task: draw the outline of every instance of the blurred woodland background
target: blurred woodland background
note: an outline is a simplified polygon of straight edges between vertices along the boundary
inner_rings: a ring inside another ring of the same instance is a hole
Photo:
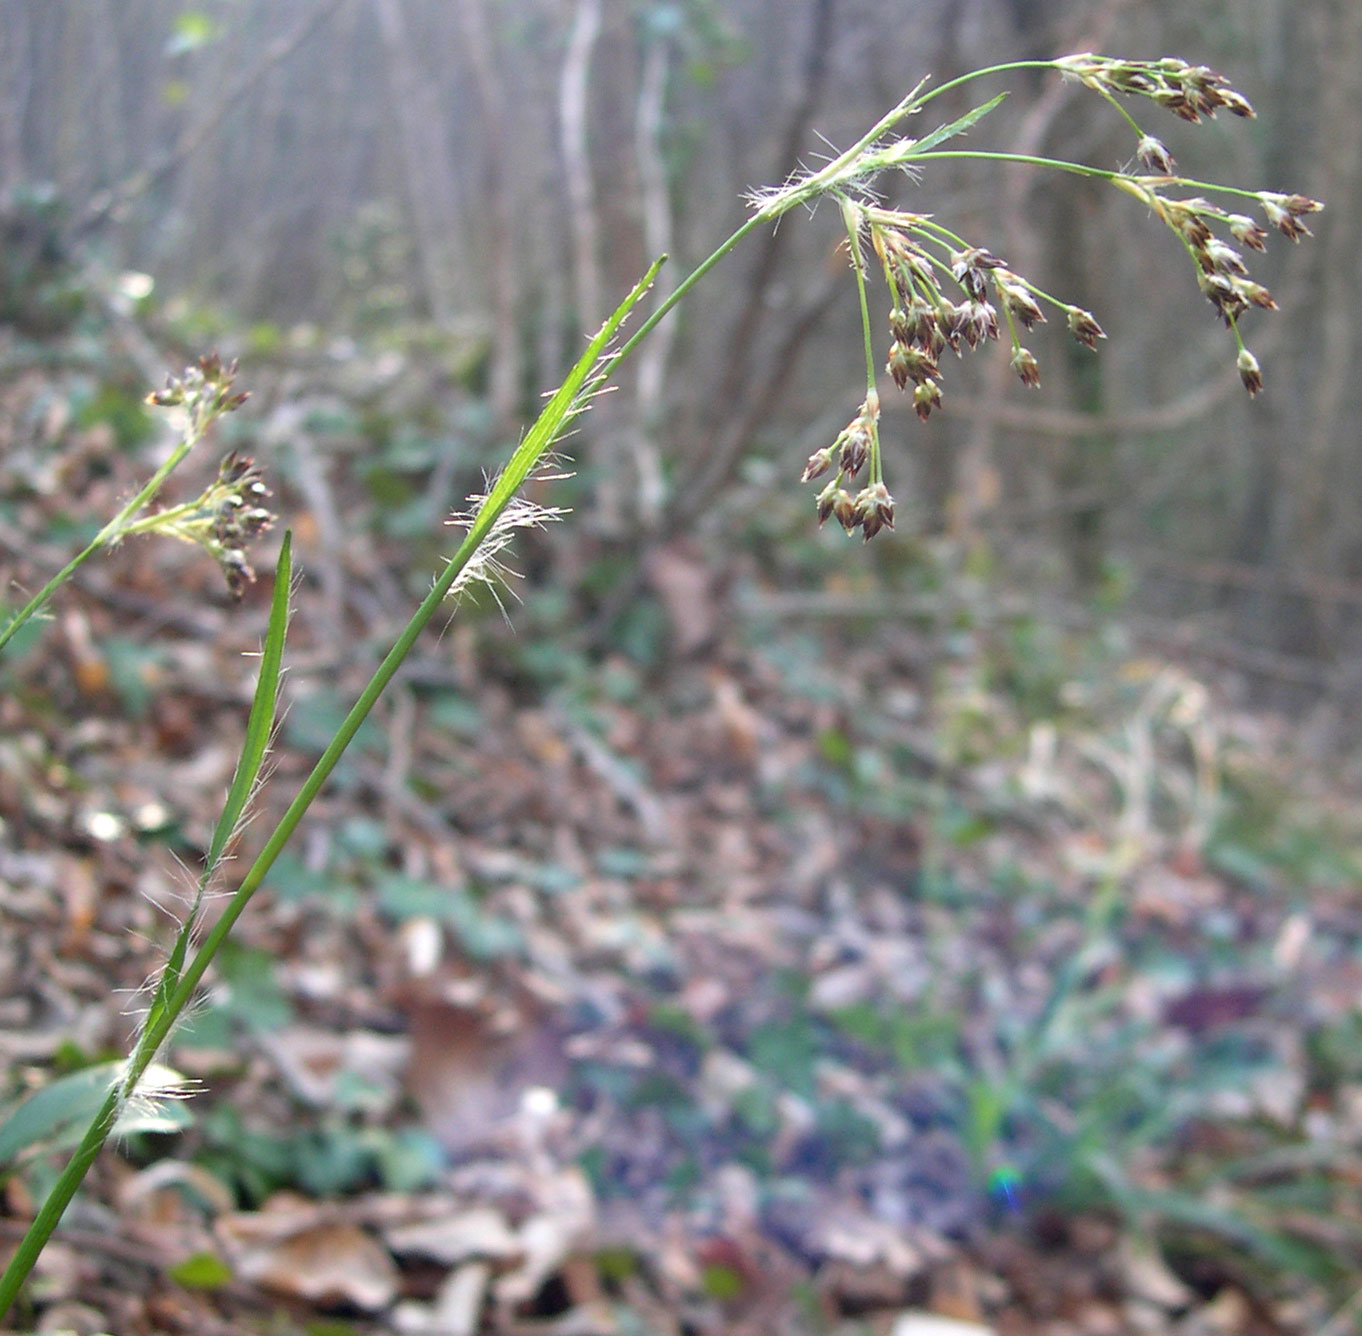
[[[898,526],[867,546],[817,524],[800,472],[865,395],[859,312],[835,208],[789,216],[724,259],[578,424],[564,478],[532,485],[567,521],[516,541],[507,607],[474,595],[411,658],[241,924],[171,1062],[204,1085],[177,1134],[135,1135],[103,1158],[49,1253],[22,1320],[87,1331],[373,1331],[935,1336],[929,1315],[980,1334],[1357,1332],[1362,1238],[1362,738],[1362,508],[1357,254],[1362,253],[1362,5],[1333,0],[0,0],[0,610],[42,585],[164,458],[169,429],[146,392],[216,348],[253,396],[196,454],[241,450],[261,464],[300,564],[284,720],[245,852],[287,801],[452,545],[444,520],[495,470],[604,316],[662,252],[664,292],[748,216],[744,197],[853,142],[913,85],[999,62],[1088,51],[1210,64],[1253,101],[1259,117],[1188,125],[1140,108],[1188,177],[1324,199],[1300,246],[1274,234],[1254,270],[1282,307],[1243,318],[1267,387],[1251,401],[1181,246],[1128,195],[1073,176],[959,161],[881,183],[886,202],[927,212],[1100,321],[1109,337],[1093,355],[1052,322],[1031,335],[1043,386],[1024,390],[1001,354],[951,362],[943,409],[922,423],[886,383],[881,431]],[[89,564],[0,661],[0,1105],[126,1052],[129,994],[153,972],[229,780],[268,606],[270,561],[239,602],[199,549],[140,538]],[[951,91],[924,131],[1009,88],[968,145],[1120,168],[1136,154],[1130,126],[1078,84],[1021,71]],[[17,1238],[54,1171],[39,1145],[0,1184],[0,1248]]]
[[[1152,5],[1128,3],[525,3],[166,4],[8,5],[0,133],[0,179],[12,199],[33,188],[52,192],[61,246],[155,279],[156,305],[183,328],[230,318],[306,377],[311,358],[349,336],[422,347],[429,401],[475,392],[500,426],[522,421],[588,331],[658,252],[672,253],[663,284],[682,274],[744,216],[743,195],[854,136],[925,73],[939,79],[1005,59],[1083,49],[1194,53],[1252,91],[1258,122],[1211,125],[1178,139],[1183,173],[1328,197],[1315,245],[1273,247],[1261,275],[1284,309],[1248,329],[1270,387],[1260,403],[1242,403],[1223,339],[1203,308],[1173,243],[1128,200],[1093,183],[1030,171],[940,170],[921,193],[904,179],[885,184],[895,201],[918,200],[1049,289],[1096,312],[1111,336],[1098,360],[1081,357],[1054,330],[1040,349],[1045,391],[1024,397],[1002,368],[965,367],[944,419],[922,430],[904,408],[890,410],[888,447],[912,480],[907,530],[984,540],[1040,590],[1086,594],[1113,584],[1231,662],[1301,686],[1353,690],[1362,563],[1355,473],[1359,166],[1345,136],[1328,132],[1359,117],[1362,46],[1356,7],[1339,0]],[[855,312],[835,250],[840,221],[830,212],[740,252],[628,374],[623,392],[585,428],[592,500],[581,520],[625,542],[690,532],[709,543],[755,506],[779,508],[781,485],[856,399]],[[1126,128],[1066,84],[1018,77],[988,146],[1117,166],[1131,157]],[[963,112],[976,90],[967,88],[947,108]]]

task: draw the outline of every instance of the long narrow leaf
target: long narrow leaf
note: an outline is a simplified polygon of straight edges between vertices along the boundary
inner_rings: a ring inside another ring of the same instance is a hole
[[[664,259],[658,259],[605,322],[543,409],[495,482],[461,549],[471,552],[508,502],[554,443],[585,408],[593,391],[599,386],[613,365],[613,360],[603,368],[601,362],[606,349],[621,325],[651,286]]]
[[[606,321],[511,457],[473,521],[461,545],[364,689],[218,918],[183,969],[176,968],[173,984],[165,977],[124,1079],[134,1085],[172,1028],[176,1014],[186,1005],[215,955],[372,708],[464,569],[527,477],[628,351],[628,345],[607,359],[605,352],[624,319],[647,291],[662,261],[658,261]],[[113,1127],[118,1113],[119,1092],[111,1089],[0,1279],[0,1317],[6,1312]],[[272,617],[271,649],[280,648]],[[281,553],[281,571],[288,571]],[[280,594],[276,586],[276,614]]]
[[[275,723],[283,651],[288,629],[291,588],[291,532],[285,533],[277,563],[271,613],[260,657],[260,670],[243,744],[230,789],[211,841],[194,905],[176,937],[160,975],[147,1016],[147,1025],[155,1025],[179,982],[196,931],[198,907],[208,881],[212,877],[239,822],[257,782]]]
[[[1004,101],[1008,95],[1005,91],[985,103],[981,104],[949,124],[939,127],[914,143],[911,149],[914,155],[929,150],[939,144],[969,129]]]
[[[209,846],[205,871],[211,873],[226,849],[257,782],[274,728],[283,652],[289,624],[291,584],[291,532],[285,532],[277,563],[271,613],[260,657],[260,671],[243,745],[229,793]]]
[[[39,1147],[46,1152],[71,1148],[78,1142],[91,1118],[97,1113],[112,1087],[123,1077],[126,1059],[97,1064],[55,1079],[19,1103],[0,1124],[0,1172],[14,1163],[24,1151]],[[161,1110],[152,1105],[131,1105],[124,1108],[113,1131],[116,1136],[142,1131],[168,1132],[182,1129],[188,1123],[188,1114],[177,1104]],[[150,1084],[162,1089],[183,1086],[183,1077],[169,1068],[150,1068]]]

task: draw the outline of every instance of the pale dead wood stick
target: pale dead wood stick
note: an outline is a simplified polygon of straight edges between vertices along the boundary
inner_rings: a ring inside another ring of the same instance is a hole
[[[592,56],[601,28],[601,0],[580,0],[577,6],[562,69],[559,93],[560,141],[565,168],[569,224],[573,246],[575,286],[581,321],[585,328],[595,328],[600,319],[601,287],[598,254],[597,210],[587,143],[587,93]]]
[[[73,229],[73,236],[81,237],[111,217],[116,217],[129,202],[146,193],[189,157],[215,133],[229,113],[277,66],[285,60],[349,0],[323,0],[293,29],[268,45],[255,63],[243,71],[202,119],[183,130],[173,146],[148,166],[134,173],[122,182],[95,195]]]
[[[638,97],[635,142],[640,179],[646,252],[651,257],[672,251],[672,216],[660,146],[665,106],[666,79],[669,63],[669,44],[659,37],[647,49]],[[653,432],[662,410],[665,375],[676,326],[674,317],[664,321],[641,350],[637,372],[637,415],[630,435],[639,487],[639,513],[648,527],[655,528],[661,515],[666,485]],[[674,267],[666,266],[655,283],[656,301],[664,300],[675,287]]]

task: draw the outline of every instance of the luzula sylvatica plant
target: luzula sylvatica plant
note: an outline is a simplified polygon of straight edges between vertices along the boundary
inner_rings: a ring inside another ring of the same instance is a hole
[[[846,429],[808,461],[804,480],[832,475],[817,497],[816,514],[868,539],[894,524],[895,504],[884,474],[876,352],[868,291],[872,269],[884,279],[890,302],[885,370],[924,421],[943,403],[942,356],[1000,343],[1005,329],[1010,366],[1025,386],[1039,385],[1040,366],[1021,338],[1051,312],[1062,317],[1074,339],[1093,350],[1105,336],[1093,314],[1040,289],[977,240],[959,235],[928,211],[885,208],[871,191],[878,176],[897,168],[922,181],[936,158],[1019,163],[1101,179],[1140,201],[1180,239],[1198,283],[1233,336],[1241,379],[1251,395],[1263,387],[1258,364],[1243,342],[1238,323],[1251,307],[1274,307],[1267,290],[1250,279],[1239,246],[1261,251],[1270,228],[1298,241],[1320,203],[1300,195],[1247,190],[1181,178],[1168,147],[1138,124],[1123,102],[1143,99],[1192,123],[1221,110],[1252,117],[1250,103],[1214,71],[1177,60],[1127,61],[1087,54],[989,67],[929,90],[921,83],[858,142],[817,170],[753,195],[751,217],[674,289],[624,345],[614,347],[615,335],[650,286],[656,265],[599,330],[489,489],[453,521],[467,532],[210,927],[200,918],[205,895],[222,884],[224,865],[258,785],[275,720],[291,580],[289,540],[282,545],[258,685],[236,774],[165,967],[146,987],[144,1016],[132,1054],[112,1071],[84,1135],[0,1280],[0,1317],[9,1306],[100,1148],[147,1089],[155,1059],[196,994],[215,954],[418,637],[450,597],[473,580],[496,578],[496,556],[517,528],[555,517],[518,496],[523,483],[549,459],[555,443],[651,330],[744,236],[829,196],[840,210],[863,325],[866,394]],[[245,545],[271,525],[264,484],[253,462],[228,455],[215,482],[190,504],[157,510],[153,503],[164,481],[221,414],[239,405],[230,368],[209,357],[151,398],[186,415],[179,445],[152,479],[87,548],[20,610],[0,634],[0,649],[90,555],[123,539],[160,532],[203,545],[220,564],[234,593],[252,578]],[[1134,131],[1139,172],[1106,170],[1068,161],[949,147],[1003,101],[1002,95],[915,139],[899,129],[947,91],[975,79],[1019,69],[1045,69],[1080,82],[1113,105]],[[21,1109],[0,1125],[0,1152],[31,1148],[45,1124]],[[1266,226],[1210,201],[1208,193],[1260,211]]]

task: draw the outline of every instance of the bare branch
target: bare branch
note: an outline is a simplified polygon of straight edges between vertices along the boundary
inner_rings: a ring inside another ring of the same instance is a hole
[[[255,63],[244,69],[228,87],[215,105],[197,122],[184,129],[173,146],[148,166],[136,172],[117,185],[96,194],[73,229],[73,236],[81,237],[111,217],[116,220],[130,202],[149,191],[189,157],[215,133],[229,113],[250,94],[271,71],[290,56],[349,0],[319,0],[318,4],[290,31],[268,45]]]

